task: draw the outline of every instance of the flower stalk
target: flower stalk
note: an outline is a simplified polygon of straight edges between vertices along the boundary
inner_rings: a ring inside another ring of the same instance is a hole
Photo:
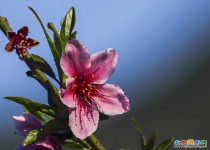
[[[92,148],[92,150],[105,150],[105,148],[103,146],[96,137],[92,134],[91,136],[90,134],[90,136],[86,138],[86,140],[88,143]]]

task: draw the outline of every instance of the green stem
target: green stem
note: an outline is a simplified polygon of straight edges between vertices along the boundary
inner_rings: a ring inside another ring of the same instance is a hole
[[[103,146],[96,137],[92,134],[91,136],[90,134],[90,136],[86,138],[86,140],[88,143],[92,148],[92,150],[105,150],[105,148]]]

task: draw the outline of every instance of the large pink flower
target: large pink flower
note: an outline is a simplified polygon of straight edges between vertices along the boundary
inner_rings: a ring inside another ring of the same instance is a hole
[[[60,89],[60,96],[61,100],[65,105],[69,107],[69,125],[72,131],[77,138],[83,139],[90,135],[97,129],[99,118],[99,112],[110,116],[124,113],[130,110],[130,106],[129,101],[122,90],[122,89],[117,86],[110,84],[104,84],[107,80],[112,74],[115,68],[117,62],[118,56],[117,51],[110,49],[96,53],[90,56],[88,51],[81,43],[76,40],[70,40],[67,44],[64,52],[61,58],[60,64],[63,71],[69,77],[66,81],[66,89]]]

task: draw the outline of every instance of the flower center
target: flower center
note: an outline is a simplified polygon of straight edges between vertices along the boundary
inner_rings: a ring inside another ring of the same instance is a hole
[[[72,84],[72,89],[75,93],[76,95],[82,99],[87,101],[91,101],[94,96],[95,98],[98,94],[99,90],[97,86],[91,83],[86,82],[84,76],[82,77],[75,77],[75,81],[73,85]]]
[[[73,90],[75,90],[75,91],[79,97],[80,97],[85,100],[91,100],[92,97],[96,96],[99,90],[95,85],[86,83],[84,80],[83,82],[79,83],[77,83],[72,86]]]

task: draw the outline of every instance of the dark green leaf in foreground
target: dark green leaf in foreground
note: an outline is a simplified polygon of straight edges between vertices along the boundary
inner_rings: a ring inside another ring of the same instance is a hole
[[[147,142],[145,149],[146,150],[153,150],[153,149],[155,145],[155,141],[157,137],[157,133],[158,131],[159,130],[155,129],[152,134],[150,138]]]
[[[169,150],[170,147],[174,140],[175,139],[171,138],[165,140],[155,147],[155,140],[156,142],[157,134],[158,130],[156,128],[153,132],[149,140],[146,142],[143,132],[138,122],[133,118],[131,118],[133,124],[136,129],[137,130],[140,137],[141,149],[144,150]]]
[[[46,123],[46,122],[45,118],[44,118],[42,113],[39,111],[35,111],[29,107],[23,106],[24,110],[24,112],[27,112],[32,114],[38,118],[38,119],[44,123]]]
[[[32,54],[30,55],[32,59],[33,59],[35,63],[35,67],[39,69],[41,71],[48,75],[56,81],[59,82],[56,77],[55,74],[52,69],[50,65],[41,57],[37,55]]]
[[[154,150],[169,150],[170,147],[174,140],[174,138],[171,138],[167,139],[162,142],[158,145],[156,146]]]
[[[34,110],[36,112],[37,111],[42,113],[49,117],[54,118],[56,117],[56,114],[54,108],[44,104],[41,104],[39,103],[26,98],[18,97],[5,97],[5,99],[15,102],[24,106],[28,109],[31,109],[29,110],[33,112]],[[35,113],[31,113],[33,114]]]
[[[146,142],[144,134],[138,122],[133,118],[131,118],[133,125],[137,131],[139,135],[142,149],[144,150],[146,146]]]
[[[40,131],[36,130],[31,130],[25,139],[23,143],[23,146],[26,146],[31,144],[37,141],[38,139],[38,132]]]
[[[83,150],[88,150],[91,149],[87,146],[83,146],[85,145],[81,144],[81,140],[80,142],[75,141],[71,139],[68,139],[64,141],[63,146],[66,147],[77,148]]]

